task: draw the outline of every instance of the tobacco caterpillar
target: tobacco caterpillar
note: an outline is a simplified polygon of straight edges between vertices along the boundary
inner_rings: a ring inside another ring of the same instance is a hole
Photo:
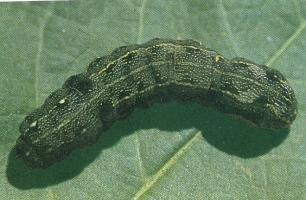
[[[102,132],[95,131],[99,125],[106,131],[116,120],[123,119],[137,107],[142,108],[147,107],[156,102],[164,102],[175,100],[182,102],[196,102],[207,106],[211,106],[223,113],[237,117],[262,129],[280,129],[287,128],[295,118],[297,113],[297,101],[293,91],[284,77],[279,71],[262,65],[257,64],[242,58],[227,59],[213,50],[207,48],[192,40],[155,39],[140,45],[136,44],[117,48],[109,55],[98,58],[91,62],[84,73],[69,77],[61,88],[51,93],[42,106],[34,110],[26,116],[19,129],[21,134],[16,145],[17,156],[24,160],[31,167],[45,168],[63,159],[75,149],[93,144]]]

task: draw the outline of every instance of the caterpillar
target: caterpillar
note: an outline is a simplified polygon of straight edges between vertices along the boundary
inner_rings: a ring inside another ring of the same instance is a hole
[[[27,115],[21,124],[19,130],[21,134],[16,143],[16,155],[23,160],[29,166],[35,168],[46,168],[63,159],[75,149],[91,145],[97,140],[102,131],[97,131],[97,127],[101,127],[106,132],[115,121],[127,117],[136,108],[146,108],[156,102],[167,102],[173,100],[185,103],[195,102],[207,106],[211,106],[221,112],[243,120],[259,128],[272,130],[288,128],[297,115],[297,101],[294,92],[283,75],[277,70],[240,58],[227,59],[213,50],[206,48],[196,41],[190,40],[182,40],[160,39],[156,38],[145,43],[119,47],[113,51],[110,55],[97,58],[90,63],[84,73],[74,75],[67,79],[61,88],[51,93],[40,108],[35,109]]]

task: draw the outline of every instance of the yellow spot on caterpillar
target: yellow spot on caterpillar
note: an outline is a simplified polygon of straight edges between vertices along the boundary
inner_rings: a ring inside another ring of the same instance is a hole
[[[62,104],[66,102],[67,98],[67,97],[64,98],[59,101],[59,104]]]
[[[215,62],[218,62],[220,58],[220,56],[218,54],[215,59]]]
[[[35,121],[29,125],[31,126],[29,127],[35,127],[37,125],[37,121]]]

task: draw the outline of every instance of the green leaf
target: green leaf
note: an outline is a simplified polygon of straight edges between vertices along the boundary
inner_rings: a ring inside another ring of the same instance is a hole
[[[306,195],[306,137],[305,122],[306,94],[305,90],[306,62],[305,52],[306,46],[306,9],[304,0],[288,1],[212,1],[187,1],[163,0],[141,1],[85,1],[30,3],[1,3],[0,12],[0,67],[1,95],[0,126],[2,130],[0,140],[0,165],[1,173],[0,196],[4,199],[303,199]],[[154,105],[148,109],[135,111],[126,119],[115,123],[110,130],[102,134],[98,142],[91,147],[76,150],[64,160],[47,169],[30,169],[20,160],[15,157],[14,148],[20,122],[33,109],[40,106],[51,92],[60,87],[69,76],[83,72],[88,64],[96,57],[109,54],[117,47],[130,44],[145,42],[155,37],[178,39],[194,39],[215,50],[228,58],[241,57],[278,69],[285,75],[294,89],[298,100],[299,114],[289,130],[274,132],[260,130],[223,115],[212,109],[195,104],[180,104],[176,102]]]

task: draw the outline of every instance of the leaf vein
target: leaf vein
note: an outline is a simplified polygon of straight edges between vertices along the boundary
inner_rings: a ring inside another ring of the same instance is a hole
[[[140,199],[148,190],[154,186],[159,179],[165,175],[168,171],[187,151],[191,146],[196,139],[201,135],[201,132],[199,131],[197,132],[196,132],[194,136],[189,139],[176,153],[172,156],[168,162],[164,164],[161,168],[155,175],[151,180],[152,181],[145,183],[141,189],[137,192],[133,198],[135,200]]]
[[[304,21],[289,38],[285,42],[276,52],[266,64],[267,66],[271,66],[280,56],[288,47],[302,32],[306,27],[306,21]]]

